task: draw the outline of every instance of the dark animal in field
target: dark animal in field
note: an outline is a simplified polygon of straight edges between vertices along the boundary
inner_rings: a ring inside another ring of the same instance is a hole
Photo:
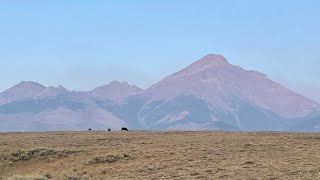
[[[109,132],[112,130],[109,128],[108,131]]]
[[[122,131],[129,131],[128,128],[123,127],[121,130]]]
[[[93,129],[89,128],[88,130],[91,131]]]

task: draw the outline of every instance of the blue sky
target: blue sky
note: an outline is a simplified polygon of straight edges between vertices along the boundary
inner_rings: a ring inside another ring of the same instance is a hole
[[[107,1],[61,0],[47,1],[1,0],[0,5],[0,92],[23,80],[33,80],[48,86],[61,84],[72,90],[88,90],[107,83],[113,80],[124,80],[145,88],[169,74],[177,71],[203,56],[209,53],[223,54],[232,64],[239,65],[246,69],[253,69],[265,73],[272,79],[300,93],[320,102],[320,28],[320,1],[316,0],[266,0],[262,1],[250,0],[187,0],[135,1],[127,0]]]

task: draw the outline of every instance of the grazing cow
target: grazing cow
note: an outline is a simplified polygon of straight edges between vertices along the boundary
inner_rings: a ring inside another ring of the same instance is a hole
[[[93,129],[89,128],[88,130],[91,131]]]
[[[120,130],[123,131],[129,131],[128,128],[124,127]]]
[[[109,128],[108,131],[109,132],[112,130]]]

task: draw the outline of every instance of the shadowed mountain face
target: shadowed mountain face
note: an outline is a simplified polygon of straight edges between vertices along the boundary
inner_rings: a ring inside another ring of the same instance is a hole
[[[41,130],[81,130],[89,128],[98,129],[105,129],[109,128],[118,129],[123,126],[127,126],[132,129],[179,130],[235,130],[252,131],[275,130],[320,131],[320,105],[300,95],[267,78],[265,74],[254,71],[245,70],[240,67],[230,64],[223,56],[211,54],[204,57],[182,70],[167,77],[158,83],[144,90],[125,82],[121,83],[116,81],[87,92],[71,92],[62,87],[45,87],[35,82],[23,82],[7,90],[0,94],[0,131]]]

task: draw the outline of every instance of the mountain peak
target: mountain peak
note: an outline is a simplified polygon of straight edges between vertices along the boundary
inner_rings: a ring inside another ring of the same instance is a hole
[[[218,54],[208,54],[204,56],[199,60],[208,60],[215,61],[219,62],[228,63],[227,59],[222,55]]]
[[[227,60],[224,56],[215,54],[208,54],[195,62],[186,68],[189,71],[197,72],[209,69],[211,70],[219,68],[229,67],[232,66]]]
[[[10,92],[14,92],[18,91],[22,93],[26,91],[33,91],[38,92],[44,90],[46,87],[36,82],[30,81],[23,81],[19,83],[10,88],[3,92],[5,93]]]
[[[29,99],[34,97],[46,89],[46,87],[36,82],[30,81],[22,81],[16,85],[6,90],[0,94],[0,104],[3,104],[12,102],[20,100]]]
[[[15,85],[14,87],[29,87],[27,88],[34,87],[39,87],[44,88],[46,87],[36,82],[30,81],[21,81],[21,82]]]
[[[206,71],[214,71],[218,69],[227,69],[231,67],[235,67],[236,66],[231,65],[224,56],[216,54],[209,54],[196,61],[184,69],[174,74],[173,73],[173,77],[178,78],[185,77],[189,77],[194,75],[195,74],[202,73]]]
[[[124,81],[122,82],[116,81],[112,81],[107,85],[110,86],[131,86],[128,82]]]
[[[142,89],[134,85],[132,85],[125,81],[121,82],[117,81],[113,81],[106,85],[102,86],[89,91],[89,94],[95,96],[93,97],[106,98],[110,100],[115,100],[122,99],[126,97],[131,95],[135,95],[143,91],[142,90]]]
[[[67,93],[69,91],[62,86],[60,85],[56,87],[51,86],[46,88],[45,90],[38,94],[35,98],[40,99],[48,97],[51,97]]]
[[[200,59],[194,63],[193,64],[193,65],[197,65],[197,64],[201,66],[217,66],[230,65],[226,58],[224,56],[215,54],[209,54],[205,56]]]
[[[59,85],[55,88],[65,90],[67,89],[61,85]]]
[[[117,85],[122,84],[118,81],[114,80],[115,81],[111,81],[108,85]]]

